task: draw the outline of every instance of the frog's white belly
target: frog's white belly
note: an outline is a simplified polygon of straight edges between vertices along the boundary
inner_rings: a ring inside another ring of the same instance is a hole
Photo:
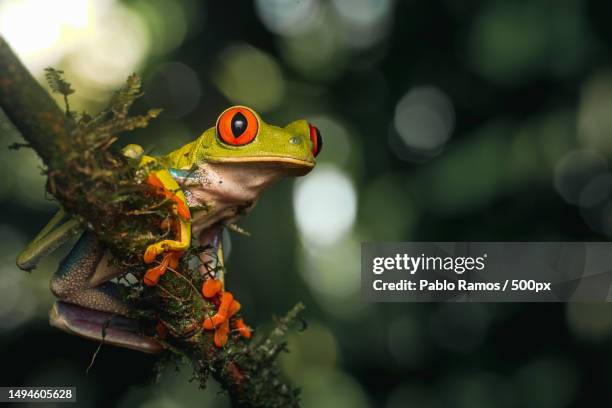
[[[236,164],[221,164],[205,163],[190,173],[188,178],[176,178],[183,188],[192,216],[192,236],[197,236],[204,230],[218,223],[226,224],[234,222],[238,217],[249,212],[253,207],[262,190],[278,178],[275,172],[250,165]]]

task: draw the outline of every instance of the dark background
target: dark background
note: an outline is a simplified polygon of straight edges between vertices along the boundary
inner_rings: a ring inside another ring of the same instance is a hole
[[[305,407],[536,407],[609,406],[612,402],[612,308],[605,304],[366,304],[359,299],[359,242],[364,241],[558,241],[607,240],[612,233],[612,173],[608,170],[612,149],[612,9],[606,1],[517,1],[267,0],[248,2],[145,1],[21,2],[8,0],[0,4],[0,30],[38,78],[47,64],[63,69],[76,90],[72,106],[95,112],[133,70],[143,74],[147,94],[136,108],[163,107],[166,112],[147,129],[123,137],[123,142],[137,141],[159,155],[190,141],[212,125],[222,109],[237,103],[253,106],[268,123],[283,125],[303,117],[320,127],[325,143],[315,171],[298,182],[285,180],[264,193],[256,209],[240,225],[253,234],[250,238],[231,234],[228,283],[242,303],[247,322],[264,327],[298,301],[305,302],[308,331],[290,336],[291,353],[282,358],[285,374],[302,388]],[[15,255],[55,211],[57,205],[45,197],[40,169],[33,152],[0,149],[0,356],[2,385],[77,385],[79,406],[163,407],[228,405],[215,384],[201,392],[189,379],[190,369],[168,370],[159,384],[151,383],[155,357],[103,346],[89,374],[84,371],[98,345],[49,328],[46,314],[53,301],[46,285],[62,254],[55,254],[29,276],[14,266]],[[3,146],[20,139],[4,118],[0,123]]]

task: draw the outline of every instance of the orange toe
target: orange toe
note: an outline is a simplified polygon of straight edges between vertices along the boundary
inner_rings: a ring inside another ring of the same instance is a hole
[[[245,338],[251,338],[252,334],[252,331],[250,327],[245,324],[242,318],[238,318],[235,322],[235,326],[239,333]]]
[[[219,313],[218,313],[214,315],[215,316],[205,318],[204,322],[203,323],[203,328],[207,330],[212,330],[218,327],[227,320],[227,316]]]
[[[155,267],[149,269],[145,274],[143,281],[146,286],[155,286],[158,282],[160,278],[165,272],[168,266],[170,259],[168,256],[164,256],[164,257],[159,265]]]
[[[210,330],[216,328],[228,319],[230,306],[232,305],[233,301],[233,295],[229,292],[224,292],[221,296],[221,301],[216,314],[215,315],[204,320],[203,325],[204,329]]]
[[[154,246],[149,246],[146,250],[143,256],[143,259],[146,264],[149,264],[153,262],[156,258],[158,254]]]
[[[218,313],[227,316],[230,308],[234,300],[233,295],[229,292],[225,291],[221,296],[221,302],[218,309]]]
[[[175,251],[170,254],[169,264],[168,267],[172,269],[177,269],[180,259],[184,252],[179,252]]]
[[[218,347],[222,347],[227,343],[229,332],[229,321],[226,320],[215,332],[213,340],[214,340],[214,344]]]
[[[241,304],[234,299],[231,303],[228,309],[228,318],[233,316],[234,315],[240,310],[241,306]]]
[[[203,284],[202,289],[202,293],[205,298],[211,298],[218,294],[222,289],[222,283],[220,280],[216,279],[209,279]]]

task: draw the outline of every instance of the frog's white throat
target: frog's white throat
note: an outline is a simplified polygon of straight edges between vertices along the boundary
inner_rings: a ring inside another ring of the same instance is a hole
[[[187,179],[178,181],[182,184],[192,215],[192,234],[197,237],[203,230],[218,223],[231,223],[240,216],[249,212],[253,207],[262,191],[282,176],[282,172],[277,167],[248,163],[244,164],[216,163],[204,163],[194,170]]]

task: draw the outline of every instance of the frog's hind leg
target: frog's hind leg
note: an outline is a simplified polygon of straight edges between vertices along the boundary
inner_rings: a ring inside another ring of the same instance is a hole
[[[123,273],[120,269],[110,266],[105,255],[106,250],[91,233],[86,232],[63,261],[51,281],[50,288],[58,300],[50,311],[50,324],[67,332],[106,343],[150,353],[160,352],[163,348],[155,339],[142,335],[137,321],[129,318],[130,307],[119,298],[119,285],[108,280]]]
[[[82,232],[82,228],[75,219],[69,219],[63,223],[62,222],[66,216],[64,211],[61,208],[48,223],[18,256],[16,264],[19,268],[26,271],[31,271],[36,267],[41,258],[52,252],[73,237],[76,236]]]
[[[59,300],[79,305],[91,309],[125,316],[129,315],[129,307],[119,299],[119,285],[108,281],[113,277],[122,274],[121,270],[112,268],[104,260],[105,249],[92,234],[86,231],[67,256],[62,261],[50,284],[50,289]],[[104,282],[100,282],[98,278],[96,283],[91,280],[102,273],[106,273],[108,279]]]

